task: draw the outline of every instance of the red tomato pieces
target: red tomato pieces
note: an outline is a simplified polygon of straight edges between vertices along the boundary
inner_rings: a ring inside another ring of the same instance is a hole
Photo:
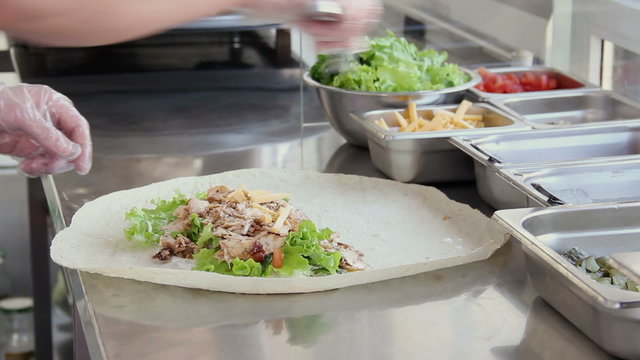
[[[479,74],[482,76],[483,80],[480,84],[476,85],[476,88],[481,91],[495,93],[513,93],[535,91],[553,90],[558,88],[558,80],[545,74],[538,74],[531,72],[526,72],[519,75],[514,73],[498,74],[492,72],[483,67],[478,69]]]

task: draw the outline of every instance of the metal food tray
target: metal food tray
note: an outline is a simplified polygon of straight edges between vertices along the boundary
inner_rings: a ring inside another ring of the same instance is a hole
[[[552,95],[523,96],[518,94],[505,98],[495,98],[488,101],[493,105],[521,118],[535,128],[549,128],[602,125],[607,126],[612,124],[629,122],[630,119],[640,123],[640,104],[612,92],[599,90],[577,92],[559,93]]]
[[[507,74],[512,73],[518,75],[529,72],[537,74],[545,74],[558,80],[558,88],[554,90],[536,91],[531,91],[516,93],[496,93],[481,91],[474,87],[470,88],[469,91],[476,101],[485,101],[497,98],[509,98],[515,96],[545,96],[549,95],[553,96],[556,94],[565,92],[595,90],[599,89],[597,86],[586,81],[553,68],[541,66],[534,66],[530,67],[510,67],[490,68],[486,69],[497,74]]]
[[[398,125],[392,112],[405,110],[397,109],[372,111],[359,115],[351,114],[366,130],[371,157],[374,164],[388,176],[398,181],[424,183],[469,180],[473,179],[473,168],[471,159],[448,142],[448,138],[455,135],[478,136],[520,130],[530,128],[518,119],[488,104],[476,103],[468,110],[467,114],[480,114],[484,115],[485,128],[466,129],[409,133],[402,133],[392,130],[384,130],[373,122],[382,118],[392,127]],[[419,115],[426,118],[432,118],[433,110],[442,109],[453,111],[457,110],[458,104],[453,105],[435,105],[418,108]]]
[[[621,290],[596,282],[564,258],[560,254],[576,246],[594,256],[608,256],[615,252],[640,251],[640,225],[637,215],[640,211],[640,203],[615,204],[549,208],[545,209],[517,209],[497,211],[493,217],[521,242],[525,255],[527,270],[533,286],[539,295],[606,351],[618,357],[640,359],[640,342],[637,337],[640,332],[640,293]]]
[[[477,189],[482,198],[496,209],[502,209],[528,206],[527,196],[511,182],[498,174],[503,169],[530,166],[540,166],[544,164],[566,165],[587,162],[593,159],[610,157],[618,160],[640,158],[640,124],[605,127],[589,127],[567,128],[533,131],[522,131],[505,134],[499,134],[480,138],[452,137],[450,142],[473,158]]]
[[[631,160],[609,161],[600,161],[596,160],[579,164],[558,165],[535,167],[501,169],[498,174],[527,196],[527,206],[548,206],[570,204],[584,204],[640,201],[640,159],[636,158]]]
[[[349,143],[357,146],[366,147],[368,142],[366,134],[359,122],[353,120],[352,113],[358,114],[381,109],[394,109],[398,107],[406,106],[409,102],[413,102],[420,106],[436,105],[447,106],[445,104],[458,103],[464,99],[468,89],[479,83],[481,78],[477,73],[459,66],[460,71],[464,72],[469,77],[469,81],[456,86],[435,90],[425,90],[405,92],[375,92],[348,90],[322,84],[314,80],[308,72],[303,75],[303,79],[306,84],[316,89],[320,103],[329,122],[339,134],[343,136]]]

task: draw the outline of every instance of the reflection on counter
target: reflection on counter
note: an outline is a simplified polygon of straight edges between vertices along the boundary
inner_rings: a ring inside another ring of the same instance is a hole
[[[264,323],[267,328],[271,330],[274,336],[280,335],[285,328],[288,337],[287,342],[289,345],[298,346],[305,348],[310,348],[322,337],[331,331],[332,326],[330,321],[327,320],[326,315],[320,314],[311,315],[293,318],[265,320]]]
[[[383,174],[371,163],[369,151],[365,148],[357,147],[351,144],[345,143],[336,150],[327,162],[324,172],[331,173],[337,173],[357,175],[381,178],[388,178]]]
[[[507,301],[526,302],[524,298],[506,299],[500,294],[502,283],[522,263],[510,262],[512,247],[508,245],[500,249],[488,260],[408,277],[325,292],[291,295],[243,295],[188,289],[107,277],[93,274],[83,274],[87,293],[91,298],[97,322],[103,325],[102,337],[109,346],[111,359],[130,358],[132,354],[167,353],[196,354],[195,349],[222,356],[233,349],[233,356],[240,359],[260,358],[260,354],[277,350],[282,346],[293,346],[288,351],[307,356],[313,354],[347,359],[344,349],[349,349],[351,355],[357,358],[389,351],[382,347],[382,337],[399,344],[406,340],[398,331],[406,326],[413,329],[411,339],[430,338],[424,354],[446,352],[442,345],[450,342],[450,331],[461,334],[464,339],[475,335],[461,329],[472,326],[482,333],[482,343],[498,338],[511,342],[511,337],[520,335],[513,333],[491,333],[502,324],[510,321],[510,312],[526,311],[527,304],[523,303],[506,311],[498,310],[497,305]],[[150,338],[153,349],[146,349],[137,345],[136,338],[141,332]],[[450,300],[461,313],[450,313],[439,311]],[[179,341],[181,329],[188,329],[193,338],[188,342]],[[450,328],[449,332],[433,334],[435,328]],[[188,309],[174,308],[174,304],[189,304]],[[367,334],[363,337],[344,336],[355,332]],[[387,359],[400,358],[401,354],[388,354]],[[418,316],[410,315],[408,308],[417,311]],[[414,342],[411,347],[422,347],[421,342]],[[461,320],[451,322],[451,316]],[[346,347],[346,342],[358,342]],[[463,349],[462,354],[472,354]],[[367,329],[379,329],[374,333]],[[253,340],[247,343],[247,335]]]
[[[328,312],[341,312],[356,310],[377,312],[398,307],[416,305],[453,298],[469,293],[477,292],[493,285],[504,272],[512,246],[503,246],[488,260],[408,277],[328,291],[307,294],[277,295],[241,295],[168,286],[109,277],[95,274],[83,274],[87,280],[86,291],[95,298],[93,305],[97,316],[115,317],[131,323],[138,323],[174,329],[189,326],[202,326],[211,327],[227,324],[252,323],[275,318],[294,318]],[[190,303],[190,310],[168,324],[162,315],[170,304]],[[224,312],[210,311],[211,304],[224,308]],[[153,293],[162,293],[163,297],[153,297]],[[379,295],[372,297],[366,295],[374,292]],[[521,266],[510,262],[508,266]]]
[[[602,360],[615,358],[605,352],[542,299],[538,297],[533,302],[530,309],[523,338],[519,345],[510,347],[496,347],[492,351],[498,359],[535,359],[544,360],[567,359],[579,359]]]
[[[360,148],[346,143],[342,145],[333,153],[328,161],[324,172],[335,173],[353,174],[371,177],[389,178],[376,168],[371,161],[369,151],[366,149]],[[453,200],[468,204],[472,207],[479,210],[489,217],[493,214],[494,209],[482,200],[474,189],[473,182],[458,182],[454,183],[448,183],[438,184],[438,188]],[[334,132],[326,136],[335,136]]]

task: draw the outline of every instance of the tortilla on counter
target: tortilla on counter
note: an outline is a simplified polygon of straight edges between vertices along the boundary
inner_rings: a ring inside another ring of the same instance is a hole
[[[315,292],[401,277],[485,259],[505,242],[506,236],[501,226],[467,205],[450,200],[440,191],[432,187],[351,175],[331,174],[293,170],[244,169],[206,176],[178,178],[141,187],[112,193],[87,203],[75,213],[69,227],[57,234],[51,246],[51,258],[59,265],[88,272],[161,284],[228,292],[262,294]],[[160,247],[133,243],[125,239],[123,231],[128,225],[124,218],[125,213],[133,207],[149,207],[153,198],[171,199],[177,189],[189,196],[220,184],[234,189],[243,184],[250,188],[293,194],[291,203],[306,214],[319,227],[328,227],[340,234],[340,240],[362,251],[370,269],[328,276],[278,278],[242,277],[192,270],[193,261],[178,258],[164,264],[151,258]]]

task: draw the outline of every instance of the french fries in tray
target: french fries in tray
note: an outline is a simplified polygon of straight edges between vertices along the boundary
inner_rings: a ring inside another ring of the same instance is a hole
[[[375,121],[377,125],[386,130],[390,130],[395,127],[400,132],[415,132],[434,131],[477,128],[485,127],[483,116],[482,114],[467,114],[469,109],[473,104],[469,101],[463,100],[454,113],[443,109],[436,109],[432,111],[433,115],[431,119],[425,119],[418,113],[416,104],[412,102],[408,104],[408,108],[404,112],[404,116],[398,111],[394,112],[394,116],[398,126],[394,126],[390,127],[384,119],[380,119]]]

